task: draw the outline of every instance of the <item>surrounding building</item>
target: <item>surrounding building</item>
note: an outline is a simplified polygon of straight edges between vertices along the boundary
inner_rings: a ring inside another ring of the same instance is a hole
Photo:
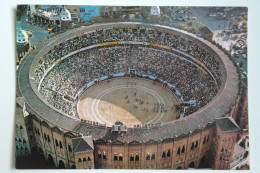
[[[26,51],[27,53],[30,48],[30,41],[28,36],[26,32],[27,31],[22,30],[20,27],[16,28],[16,43],[17,53],[19,61],[20,61],[20,60],[23,56],[24,52],[25,53]]]
[[[154,17],[159,17],[160,15],[160,7],[158,6],[152,6],[150,10],[150,15]]]
[[[80,12],[80,20],[81,22],[85,22],[90,21],[91,17],[99,16],[99,6],[79,6]]]
[[[106,18],[107,19],[111,17],[111,16],[115,17],[119,16],[117,17],[121,17],[121,14],[122,6],[100,6],[100,17]]]

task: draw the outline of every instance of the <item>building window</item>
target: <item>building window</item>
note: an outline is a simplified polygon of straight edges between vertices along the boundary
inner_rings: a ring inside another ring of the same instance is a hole
[[[119,157],[119,161],[123,161],[123,158],[121,154]]]
[[[196,149],[198,146],[198,141],[196,141],[195,146]]]
[[[85,156],[83,159],[83,162],[87,161],[86,160]]]
[[[21,147],[21,150],[23,150],[23,147]]]
[[[80,159],[79,157],[78,162],[82,162],[81,157]]]
[[[206,137],[204,137],[203,143],[204,145],[206,141]]]
[[[209,142],[209,134],[207,137],[207,142]]]
[[[50,138],[48,134],[47,137],[48,142],[50,142]]]
[[[17,147],[16,145],[16,149],[19,149],[18,145]]]
[[[165,152],[163,152],[162,157],[163,158],[167,157],[166,156]]]
[[[89,156],[87,160],[90,161],[91,161],[91,158]]]
[[[168,150],[167,155],[167,157],[170,157],[170,150]]]
[[[17,138],[15,138],[15,141],[17,141]]]
[[[155,160],[155,154],[152,154],[151,160]]]
[[[134,158],[133,153],[130,157],[130,161],[134,161]]]
[[[26,143],[26,141],[27,140],[23,139],[23,143]]]
[[[180,154],[181,150],[181,148],[179,146],[177,153],[178,154]]]
[[[224,148],[223,149],[222,147],[221,152],[224,152]]]
[[[139,161],[139,155],[136,155],[135,157],[135,161]]]
[[[60,140],[59,143],[60,148],[63,148],[63,146]]]
[[[185,151],[185,146],[183,146],[181,153],[184,153]]]
[[[117,161],[118,159],[117,155],[115,153],[114,155],[114,161]]]
[[[25,151],[28,152],[27,146],[26,148],[25,146]]]
[[[57,147],[59,146],[57,139],[55,139],[56,148]]]
[[[194,142],[192,142],[191,149],[192,151],[194,148]]]
[[[150,160],[150,157],[149,152],[146,157],[146,160]]]
[[[85,8],[80,8],[80,12],[85,12]]]
[[[68,148],[69,152],[72,152],[72,149],[70,145],[68,145]]]
[[[101,159],[101,153],[98,153],[98,158]]]
[[[20,140],[19,138],[19,142],[22,142],[21,138]]]
[[[47,137],[45,133],[44,134],[44,139],[47,140]]]
[[[24,126],[20,125],[20,129],[23,129],[23,127]]]

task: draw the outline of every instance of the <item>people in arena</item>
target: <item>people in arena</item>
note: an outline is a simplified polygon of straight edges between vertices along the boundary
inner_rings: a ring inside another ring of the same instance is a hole
[[[196,66],[178,55],[168,51],[149,46],[139,45],[134,47],[130,45],[114,45],[112,46],[98,47],[77,53],[62,61],[53,68],[45,77],[40,87],[40,91],[47,101],[56,108],[67,114],[72,115],[76,115],[75,104],[75,99],[80,89],[86,84],[101,77],[121,73],[129,73],[129,69],[135,69],[138,74],[144,74],[152,76],[165,81],[170,84],[173,84],[183,97],[184,101],[196,100],[196,104],[185,108],[185,115],[188,115],[198,110],[207,104],[217,93],[217,87],[211,75],[204,72]],[[158,44],[172,47],[188,54],[195,58],[205,65],[211,72],[219,87],[221,84],[221,72],[217,58],[200,45],[176,34],[172,34],[151,29],[146,28],[132,29],[103,29],[72,38],[57,45],[41,58],[35,70],[35,81],[38,85],[46,72],[53,64],[57,60],[73,51],[92,45],[108,42],[121,41],[128,41],[145,42]]]

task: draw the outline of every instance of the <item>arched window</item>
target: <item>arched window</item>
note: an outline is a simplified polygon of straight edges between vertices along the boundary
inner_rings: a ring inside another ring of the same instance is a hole
[[[209,134],[207,137],[207,142],[209,142]]]
[[[21,150],[24,150],[23,146],[22,148],[21,146]]]
[[[19,142],[23,142],[22,141],[19,137]]]
[[[23,143],[26,143],[26,141],[27,140],[23,139]]]
[[[47,137],[45,133],[44,134],[44,139],[47,140]]]
[[[195,146],[196,149],[198,146],[198,141],[196,141]]]
[[[146,156],[146,160],[150,160],[150,157],[149,152]]]
[[[119,161],[123,161],[123,157],[121,153],[119,156]]]
[[[59,146],[57,139],[55,139],[56,148],[58,146]]]
[[[139,161],[139,156],[138,153],[135,157],[135,161]]]
[[[17,141],[17,138],[15,138],[15,141]]]
[[[24,126],[20,125],[20,129],[23,129],[23,127]]]
[[[224,148],[223,149],[222,147],[221,152],[224,152]]]
[[[115,153],[114,155],[114,161],[117,161],[118,159],[117,155]]]
[[[180,146],[179,148],[178,146],[177,154],[180,154],[181,150]]]
[[[68,148],[69,152],[73,152],[72,151],[71,145],[68,145]]]
[[[16,149],[19,149],[18,145],[17,147],[16,145]]]
[[[28,152],[27,146],[26,148],[25,146],[25,151]]]
[[[130,161],[134,161],[134,157],[133,154],[131,154],[130,159]]]
[[[50,142],[50,138],[48,134],[47,137],[48,142]]]
[[[170,150],[168,150],[167,155],[167,157],[170,157]]]
[[[155,160],[155,154],[153,153],[151,157],[151,160]]]
[[[101,159],[101,153],[99,151],[98,156],[98,158]]]
[[[204,137],[203,143],[204,145],[206,141],[206,137]]]
[[[222,161],[222,157],[221,156],[219,160]]]
[[[162,155],[162,158],[165,158],[166,157],[165,150]]]
[[[192,142],[191,149],[192,151],[194,148],[194,142]]]
[[[86,160],[85,156],[83,159],[83,162],[87,161]]]
[[[79,157],[78,162],[82,162],[81,157],[80,159]]]
[[[87,160],[90,161],[91,161],[91,158],[89,156]]]
[[[185,151],[185,146],[183,146],[181,153],[184,153]]]
[[[63,148],[63,146],[60,140],[59,143],[60,148]]]

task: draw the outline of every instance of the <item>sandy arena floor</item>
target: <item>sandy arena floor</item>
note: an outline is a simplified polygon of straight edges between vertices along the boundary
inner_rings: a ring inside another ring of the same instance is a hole
[[[145,124],[158,124],[158,123],[171,121],[176,119],[179,114],[176,110],[174,105],[178,103],[176,96],[168,89],[157,83],[155,85],[153,81],[139,78],[117,78],[115,79],[110,79],[109,82],[103,81],[93,86],[85,91],[80,98],[78,102],[77,109],[79,117],[86,120],[94,121],[111,126],[118,120],[122,122],[129,127],[136,125]]]

